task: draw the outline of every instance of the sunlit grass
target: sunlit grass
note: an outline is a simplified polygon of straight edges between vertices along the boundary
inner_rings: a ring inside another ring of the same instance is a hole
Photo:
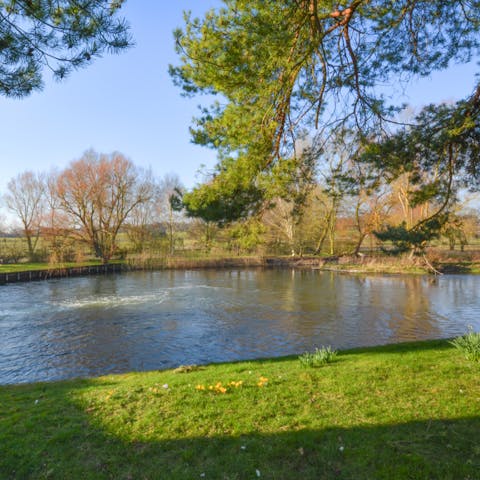
[[[468,333],[462,336],[458,337],[451,341],[451,344],[464,355],[466,359],[472,361],[476,362],[480,362],[480,332],[476,332],[470,327]]]
[[[138,373],[56,383],[0,387],[0,478],[37,479],[45,478],[68,479],[248,479],[259,478],[274,479],[454,479],[477,478],[480,465],[480,365],[466,361],[446,340],[338,353],[337,361],[317,369],[303,369],[297,357],[216,365],[173,371]]]
[[[0,264],[0,273],[12,273],[33,271],[42,270],[51,270],[67,268],[71,268],[89,266],[95,266],[103,264],[100,260],[93,260],[91,261],[75,263],[77,262],[66,262],[54,264],[50,263],[29,263],[7,264]],[[110,263],[122,263],[124,262],[118,261],[111,261]]]
[[[321,348],[317,348],[312,352],[306,352],[298,357],[301,364],[305,367],[319,367],[332,362],[336,359],[337,355],[337,351],[332,349],[330,346],[322,346]]]

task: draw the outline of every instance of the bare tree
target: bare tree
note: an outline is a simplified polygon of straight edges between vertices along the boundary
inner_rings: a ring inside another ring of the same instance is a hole
[[[158,221],[157,208],[158,210],[157,197],[158,186],[156,180],[153,176],[151,170],[139,173],[142,175],[146,196],[148,200],[138,203],[131,211],[126,222],[125,229],[130,242],[133,246],[134,251],[141,252],[150,244],[154,237],[153,230],[155,225]]]
[[[42,229],[42,237],[48,242],[50,249],[50,262],[55,264],[69,260],[73,260],[72,245],[74,240],[70,237],[70,231],[69,218],[62,209],[60,204],[60,200],[57,194],[57,184],[59,171],[53,170],[47,174],[45,184],[45,211]]]
[[[278,197],[275,201],[274,206],[265,211],[262,217],[263,223],[270,231],[274,238],[287,245],[292,256],[296,256],[297,237],[297,227],[299,223],[299,219],[295,213],[293,203]]]
[[[322,228],[315,250],[315,254],[320,254],[323,248],[324,242],[328,239],[328,254],[332,256],[335,252],[335,239],[338,215],[345,197],[347,193],[343,182],[343,178],[346,172],[348,161],[352,154],[352,144],[343,141],[343,135],[339,135],[321,154],[319,170],[320,178],[321,194],[317,196],[317,200],[322,204],[324,214],[320,221]]]
[[[44,207],[45,180],[43,175],[34,173],[29,170],[11,179],[7,186],[8,191],[4,196],[4,200],[7,207],[20,221],[22,226],[22,230],[27,242],[28,252],[30,260],[34,259],[35,253],[40,235],[40,231]]]
[[[5,232],[6,228],[5,219],[4,214],[3,216],[0,212],[0,234]]]
[[[68,216],[73,227],[74,234],[82,241],[88,244],[94,251],[96,256],[106,264],[115,253],[117,235],[128,216],[136,206],[147,201],[150,194],[148,187],[141,179],[138,170],[130,160],[120,153],[101,154],[89,149],[79,160],[73,161],[59,176],[57,182],[57,193],[61,207]]]

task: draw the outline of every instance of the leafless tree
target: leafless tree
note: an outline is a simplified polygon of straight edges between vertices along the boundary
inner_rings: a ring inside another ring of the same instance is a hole
[[[128,238],[132,245],[135,252],[142,252],[151,243],[154,237],[154,227],[159,221],[157,213],[157,199],[158,184],[151,171],[151,170],[140,172],[144,186],[147,200],[139,203],[132,209],[126,221],[125,228]]]
[[[93,249],[97,257],[107,264],[115,252],[117,235],[128,216],[136,206],[145,202],[150,198],[150,191],[147,184],[143,182],[138,170],[130,160],[120,153],[101,154],[89,149],[79,160],[73,161],[59,176],[57,182],[57,193],[61,207],[68,216],[75,235]]]
[[[37,174],[30,171],[27,171],[11,179],[7,186],[8,191],[4,196],[4,200],[7,207],[18,219],[21,223],[23,233],[27,241],[28,253],[31,261],[34,257],[40,235],[42,218],[44,213],[45,201],[45,179],[43,174]]]

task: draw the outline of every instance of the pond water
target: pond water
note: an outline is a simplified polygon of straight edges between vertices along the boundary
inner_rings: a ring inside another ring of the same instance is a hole
[[[449,337],[465,333],[469,325],[480,330],[480,276],[458,275],[435,278],[424,276],[354,276],[309,270],[215,270],[136,272],[119,275],[96,276],[7,285],[0,288],[0,384],[62,379],[130,371],[162,369],[185,364],[197,364],[301,353],[323,344],[338,348],[375,345],[403,341]]]

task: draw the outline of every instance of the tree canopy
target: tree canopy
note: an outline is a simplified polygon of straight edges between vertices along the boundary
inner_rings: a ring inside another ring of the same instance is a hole
[[[75,69],[90,63],[94,58],[100,56],[106,51],[116,52],[126,48],[131,42],[127,24],[122,18],[118,17],[118,11],[125,0],[58,0],[54,2],[50,0],[0,0],[0,94],[10,97],[22,97],[42,88],[45,68],[52,71],[55,78],[62,79]]]
[[[399,106],[391,105],[379,86],[429,74],[433,71],[443,69],[453,62],[469,62],[480,47],[480,1],[442,0],[434,2],[423,0],[348,0],[344,2],[308,0],[224,0],[223,8],[209,11],[203,19],[185,17],[185,28],[174,33],[181,64],[170,67],[173,78],[186,95],[210,94],[216,96],[216,101],[203,108],[191,129],[194,142],[217,149],[219,161],[213,178],[186,196],[186,204],[199,212],[216,204],[216,210],[244,215],[263,193],[259,179],[269,174],[280,159],[300,156],[295,147],[298,139],[307,132],[326,136],[335,127],[354,128],[363,139],[388,131],[388,126]],[[480,87],[461,107],[466,123],[477,122],[480,102]],[[244,197],[250,191],[253,202]],[[237,213],[232,205],[241,206]]]

